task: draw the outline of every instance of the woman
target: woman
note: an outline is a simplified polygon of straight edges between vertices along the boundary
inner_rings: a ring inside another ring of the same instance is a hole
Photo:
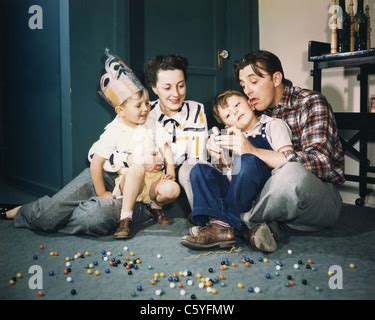
[[[186,77],[188,61],[185,57],[173,54],[158,56],[151,58],[145,63],[144,70],[148,87],[155,93],[158,98],[156,101],[151,102],[151,110],[149,117],[163,125],[170,137],[170,142],[174,156],[178,181],[184,189],[191,208],[193,198],[189,175],[192,168],[198,160],[205,160],[206,156],[205,143],[208,134],[206,117],[203,104],[192,100],[185,100],[186,96]],[[162,210],[154,204],[151,204],[150,210]]]

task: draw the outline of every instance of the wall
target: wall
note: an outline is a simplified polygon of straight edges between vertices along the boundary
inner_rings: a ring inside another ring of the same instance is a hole
[[[3,4],[4,8],[4,25],[6,29],[2,45],[4,64],[4,93],[3,98],[4,106],[3,121],[5,136],[5,165],[4,170],[9,181],[38,193],[52,193],[62,187],[61,109],[60,46],[60,36],[59,1],[38,0],[32,1],[17,1],[5,0]],[[28,12],[31,5],[40,5],[43,10],[43,30],[30,30],[28,22],[31,16]]]
[[[92,143],[98,139],[104,128],[114,117],[114,113],[111,107],[104,103],[97,93],[100,76],[104,70],[103,59],[105,46],[109,48],[127,61],[129,57],[127,26],[129,22],[127,15],[128,10],[127,1],[119,0],[104,1],[100,0],[74,0],[69,3],[70,11],[70,31],[71,87],[71,110],[72,132],[73,177],[79,174],[87,165],[87,153]]]
[[[103,66],[101,62],[106,46],[128,59],[129,53],[127,35],[128,25],[127,12],[128,0],[103,1],[99,0],[52,0],[2,0],[2,23],[6,27],[1,56],[4,61],[4,69],[2,75],[4,82],[3,108],[0,109],[1,133],[6,132],[4,139],[5,151],[0,154],[5,156],[5,164],[1,171],[6,173],[6,182],[39,195],[55,193],[86,167],[87,152],[91,144],[96,140],[106,124],[113,118],[113,112],[98,96],[96,92]],[[43,10],[43,30],[31,30],[28,25],[28,21],[31,16],[28,12],[31,5],[39,5]]]
[[[4,110],[3,101],[3,92],[4,80],[3,63],[3,59],[4,55],[2,53],[0,56],[0,180],[2,180],[4,173],[4,153],[5,149],[4,140],[4,135],[3,114]],[[4,32],[5,28],[4,21],[4,6],[3,2],[0,1],[0,43],[4,43]]]
[[[268,0],[260,0],[259,4],[260,36],[260,48],[271,51],[278,55],[283,64],[286,77],[292,80],[294,84],[303,87],[312,88],[312,79],[310,72],[312,65],[308,60],[307,47],[310,40],[330,42],[330,30],[328,26],[329,14],[328,16],[329,0],[286,0],[282,1]],[[359,84],[356,79],[357,70],[329,69],[323,71],[322,91],[327,97],[336,112],[359,112]],[[365,0],[365,5],[369,3],[372,28],[372,47],[375,47],[375,1]],[[358,163],[346,156],[346,174],[358,174]],[[368,153],[373,166],[375,163],[375,143],[370,143]],[[370,75],[370,81],[369,96],[375,95],[375,75]],[[348,196],[345,200],[352,203],[352,197]],[[346,185],[353,185],[349,181]],[[357,194],[357,189],[352,191]],[[356,12],[356,0],[354,9]]]

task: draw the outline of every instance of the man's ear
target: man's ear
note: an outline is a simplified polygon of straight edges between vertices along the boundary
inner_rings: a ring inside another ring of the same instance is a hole
[[[282,73],[278,71],[273,74],[272,80],[274,84],[274,87],[278,87],[282,82],[283,81],[283,77]]]

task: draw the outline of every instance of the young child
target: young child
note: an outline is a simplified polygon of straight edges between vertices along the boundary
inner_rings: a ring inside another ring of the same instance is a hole
[[[138,201],[148,204],[153,200],[160,206],[176,199],[180,192],[179,186],[175,181],[175,171],[173,155],[167,142],[169,137],[162,126],[155,122],[148,121],[148,115],[150,111],[149,94],[125,63],[115,56],[106,48],[107,59],[104,65],[107,73],[103,75],[100,82],[101,94],[110,105],[114,107],[117,114],[116,118],[108,125],[98,141],[94,143],[89,152],[90,169],[95,190],[98,196],[113,198],[122,196],[122,206],[120,219],[114,238],[122,239],[131,237],[131,226],[134,204]],[[103,170],[120,174],[116,181],[116,186],[112,193],[106,190],[103,178]],[[159,170],[152,170],[156,161],[165,162],[165,174]],[[165,215],[158,218],[158,223],[170,223],[170,219]]]
[[[235,231],[242,232],[245,226],[241,221],[241,214],[249,210],[254,200],[271,174],[271,167],[275,167],[276,162],[280,165],[286,162],[281,151],[292,150],[291,131],[282,120],[271,118],[265,115],[257,116],[252,109],[245,95],[237,91],[229,90],[220,94],[214,99],[213,112],[217,121],[225,125],[227,131],[225,135],[219,135],[218,129],[214,130],[214,135],[210,137],[211,150],[216,148],[220,157],[218,166],[214,167],[207,164],[199,164],[194,167],[190,176],[193,191],[193,217],[198,226],[190,228],[190,235],[183,237],[182,244],[193,249],[201,249],[217,247],[229,247],[235,244]],[[261,149],[265,154],[269,149],[280,152],[280,157],[274,159],[275,163],[265,163],[261,157],[257,157],[252,154],[253,148]],[[222,157],[225,149],[233,151],[232,160]],[[223,168],[229,169],[230,175],[229,179],[223,172]]]

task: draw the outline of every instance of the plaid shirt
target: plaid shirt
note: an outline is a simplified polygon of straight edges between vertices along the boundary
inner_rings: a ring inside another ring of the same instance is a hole
[[[294,151],[283,152],[288,161],[301,162],[305,168],[313,173],[324,182],[329,182],[333,184],[340,184],[344,182],[344,155],[342,146],[338,136],[337,127],[333,111],[326,99],[321,93],[293,86],[292,82],[287,81],[282,98],[276,108],[267,110],[267,114],[273,117],[282,119],[288,124],[292,131],[292,139]]]

